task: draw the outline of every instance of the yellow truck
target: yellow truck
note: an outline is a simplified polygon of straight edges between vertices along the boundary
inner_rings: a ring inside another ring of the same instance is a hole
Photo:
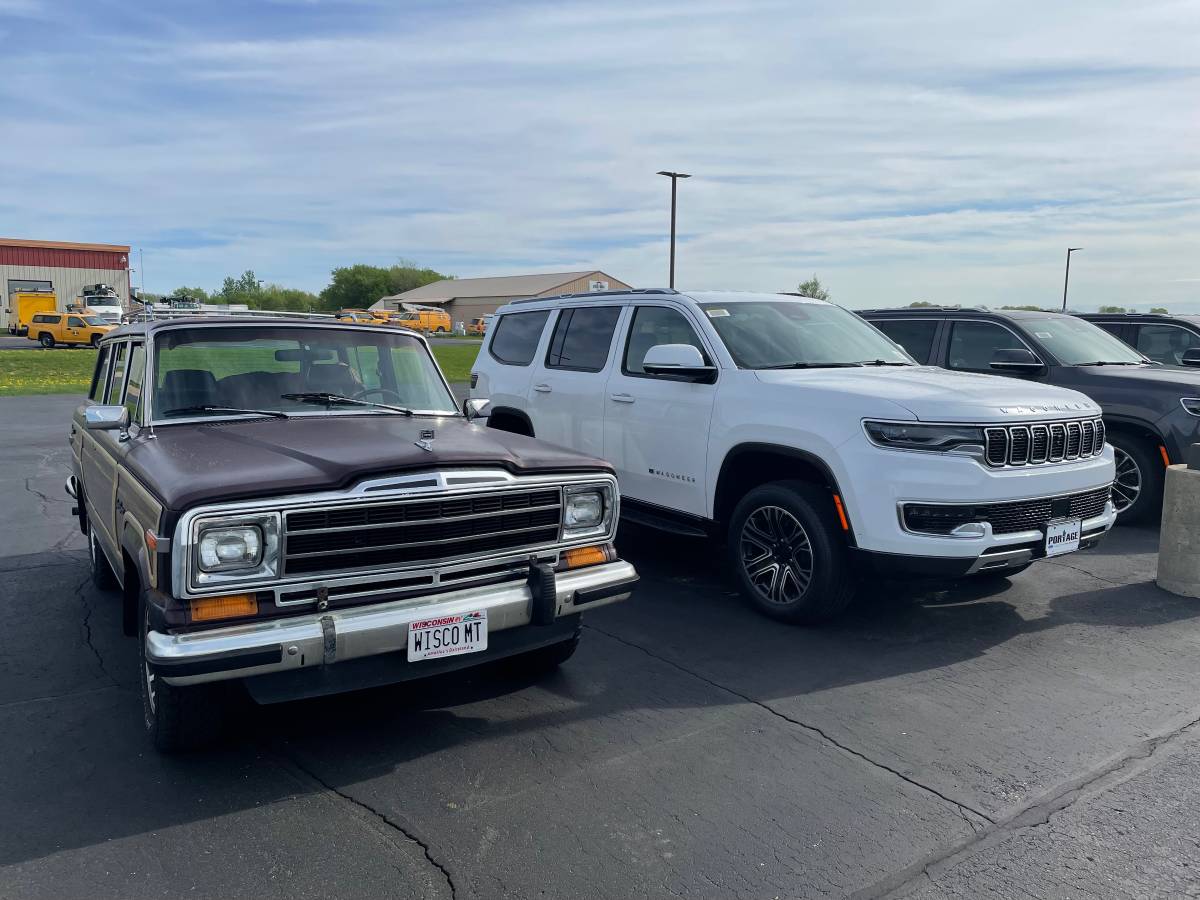
[[[116,327],[109,324],[99,316],[83,313],[60,313],[51,311],[36,313],[29,322],[27,337],[38,342],[47,349],[60,345],[71,346],[80,345],[97,346],[101,338]]]
[[[31,320],[39,313],[54,313],[57,309],[57,295],[52,291],[15,291],[10,296],[6,311],[8,319],[8,329],[11,334],[22,336],[27,334]]]
[[[424,333],[447,334],[451,331],[452,323],[449,314],[439,308],[423,307],[410,307],[389,314],[389,323]]]

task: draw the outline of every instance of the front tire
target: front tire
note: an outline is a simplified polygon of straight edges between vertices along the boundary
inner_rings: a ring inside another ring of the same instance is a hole
[[[139,679],[145,728],[156,749],[163,753],[173,753],[207,746],[218,740],[223,731],[226,705],[221,686],[206,684],[182,687],[167,684],[150,669],[146,656],[146,637],[149,632],[149,604],[143,591],[139,603],[138,659],[139,665]]]
[[[733,512],[728,535],[730,559],[745,598],[762,614],[794,624],[813,624],[826,621],[842,612],[854,598],[855,585],[843,536],[835,530],[833,504],[826,490],[804,482],[782,481],[760,486],[746,495]]]
[[[1121,433],[1113,433],[1107,439],[1114,449],[1116,460],[1116,477],[1113,487],[1113,501],[1118,514],[1118,524],[1136,524],[1157,521],[1161,508],[1165,465],[1156,450],[1145,440]]]
[[[97,334],[93,334],[90,339],[90,346],[93,348],[98,348],[101,339],[101,335]]]

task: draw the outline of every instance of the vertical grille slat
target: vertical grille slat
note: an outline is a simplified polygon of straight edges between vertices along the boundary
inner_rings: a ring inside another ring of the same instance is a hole
[[[1103,453],[1106,433],[1102,419],[1093,419],[1028,425],[994,426],[984,428],[986,463],[992,467],[1039,465],[1092,458]]]

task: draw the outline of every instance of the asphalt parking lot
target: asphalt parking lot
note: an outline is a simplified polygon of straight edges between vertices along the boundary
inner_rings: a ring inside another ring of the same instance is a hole
[[[247,712],[237,736],[217,751],[172,758],[159,757],[142,737],[134,645],[120,635],[118,601],[90,586],[84,548],[64,492],[71,397],[0,399],[4,515],[0,520],[0,760],[0,897],[881,897],[1200,897],[1200,697],[1200,602],[1162,593],[1153,584],[1157,532],[1121,528],[1096,550],[1039,565],[1010,581],[928,593],[871,583],[853,613],[829,628],[808,631],[776,625],[747,610],[722,577],[714,547],[627,528],[618,543],[644,577],[633,600],[587,616],[583,647],[561,672],[539,683],[514,681],[495,671]]]

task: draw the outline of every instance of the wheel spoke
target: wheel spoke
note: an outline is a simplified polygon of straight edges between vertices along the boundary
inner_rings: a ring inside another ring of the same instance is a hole
[[[762,598],[773,604],[787,605],[802,601],[813,579],[815,558],[812,545],[804,526],[789,510],[776,506],[765,506],[753,511],[743,524],[739,547],[743,570],[748,581]]]

